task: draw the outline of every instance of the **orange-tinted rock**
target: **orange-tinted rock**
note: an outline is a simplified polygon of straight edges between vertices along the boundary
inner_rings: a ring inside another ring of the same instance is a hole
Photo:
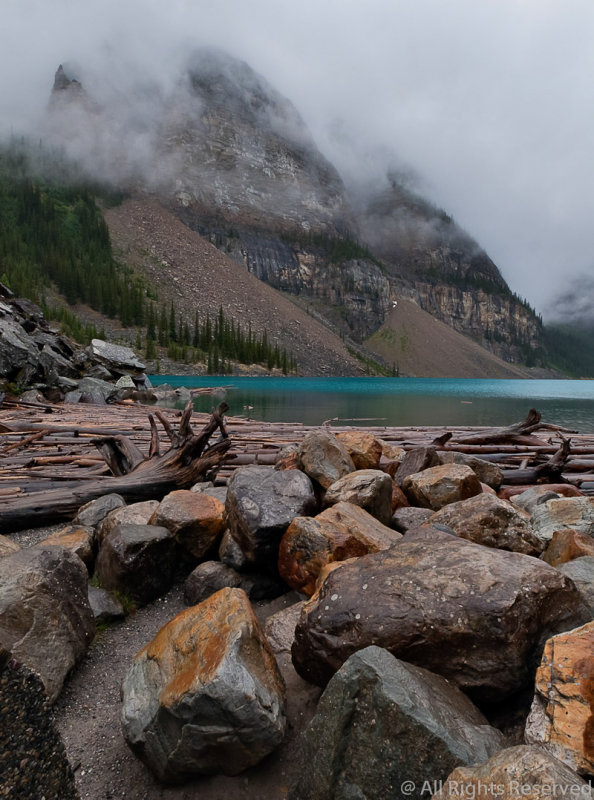
[[[394,481],[392,488],[392,514],[399,509],[406,507],[410,505],[403,491],[399,488]]]
[[[173,535],[180,545],[186,549],[193,556],[198,559],[203,558],[214,545],[225,529],[224,516],[224,505],[217,499],[203,493],[186,490],[179,490],[170,493],[161,502],[151,517],[149,523],[167,528]]]
[[[405,453],[401,460],[399,467],[394,478],[397,484],[402,487],[406,478],[411,475],[418,473],[440,464],[440,459],[434,446],[415,448]]]
[[[535,506],[532,512],[532,525],[537,535],[547,543],[551,540],[555,531],[566,529],[572,529],[594,537],[594,497],[560,497]]]
[[[585,774],[594,774],[594,621],[580,627],[554,636],[546,642],[541,662],[536,674],[535,697],[526,726],[526,741],[541,746],[576,771]]]
[[[539,747],[521,745],[502,750],[484,763],[469,767],[461,766],[456,768],[443,783],[443,787],[433,795],[433,800],[460,800],[460,798],[479,800],[539,800],[546,797],[553,798],[579,798],[590,800],[591,794],[588,785],[574,771]]]
[[[20,546],[15,542],[6,536],[0,535],[0,558],[1,558],[19,550],[20,550]]]
[[[369,469],[376,470],[379,468],[380,459],[382,455],[382,445],[372,434],[359,431],[345,431],[337,434],[337,438],[345,447],[352,459],[356,469],[361,470]]]
[[[556,493],[565,497],[578,497],[584,495],[578,488],[570,484],[539,484],[539,489]],[[499,492],[499,496],[505,499],[510,499],[531,489],[536,488],[532,485],[526,485],[522,486],[518,486],[506,487]]]
[[[59,546],[71,551],[81,559],[91,574],[93,570],[94,560],[94,534],[92,529],[79,525],[71,525],[55,533],[38,543],[39,546]]]
[[[299,445],[295,444],[291,444],[282,449],[279,453],[275,462],[274,468],[277,470],[292,470],[301,468],[301,464],[299,454]]]
[[[407,476],[402,485],[405,494],[411,504],[426,508],[430,508],[436,511],[448,504],[460,501],[482,493],[480,481],[473,470],[468,466],[452,464],[447,464],[429,468]]]
[[[284,685],[273,654],[244,592],[239,589],[222,589],[200,604],[183,611],[163,627],[155,637],[136,657],[123,683],[123,729],[128,744],[161,781],[178,783],[198,774],[218,774],[235,775],[257,763],[281,743],[286,727]]]
[[[395,445],[382,439],[378,439],[382,449],[382,457],[389,461],[394,461],[398,462],[402,461],[406,452],[404,448],[398,445]]]
[[[586,534],[580,533],[572,529],[567,529],[554,532],[551,541],[542,555],[542,559],[551,565],[556,566],[584,556],[594,556],[594,538]]]
[[[339,562],[350,558],[364,555],[391,547],[402,538],[400,534],[383,525],[367,512],[355,505],[343,502],[335,505],[313,518],[303,517],[295,518],[282,538],[279,553],[279,574],[293,589],[311,596],[314,593],[318,576],[322,567],[332,562]]]

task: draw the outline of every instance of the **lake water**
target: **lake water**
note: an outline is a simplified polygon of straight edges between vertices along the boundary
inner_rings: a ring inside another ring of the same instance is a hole
[[[518,380],[395,378],[248,378],[228,376],[211,377],[169,376],[150,376],[154,386],[168,382],[171,386],[202,387],[225,387],[225,398],[230,407],[229,414],[267,421],[302,422],[309,425],[318,425],[327,420],[338,418],[341,424],[361,426],[370,425],[409,426],[506,425],[523,419],[532,406],[541,411],[544,422],[558,424],[586,433],[594,432],[594,381],[552,380]],[[195,410],[208,412],[220,399],[208,395],[195,397]]]

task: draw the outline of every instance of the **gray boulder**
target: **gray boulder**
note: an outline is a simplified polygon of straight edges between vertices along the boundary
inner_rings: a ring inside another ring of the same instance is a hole
[[[283,582],[268,574],[252,573],[241,574],[231,567],[219,561],[207,561],[198,565],[185,580],[184,587],[184,602],[188,605],[195,605],[205,600],[213,594],[223,588],[240,588],[245,591],[251,601],[274,598],[286,592],[287,588]]]
[[[126,505],[124,498],[120,495],[115,493],[110,493],[91,501],[80,507],[72,523],[94,528],[102,522],[109,513],[115,509]]]
[[[519,792],[524,800],[539,800],[544,797],[571,797],[591,800],[593,793],[591,787],[573,770],[538,746],[519,745],[502,750],[484,763],[467,767],[458,767],[449,775],[442,788],[433,795],[434,800],[458,800],[463,796],[467,798],[496,797],[500,800],[518,800]],[[493,791],[486,791],[492,787]]]
[[[344,564],[327,576],[316,595],[306,606],[298,624],[292,653],[294,665],[302,678],[323,686],[351,654],[373,643],[384,647],[398,657],[443,675],[480,703],[500,700],[526,686],[532,678],[546,638],[582,624],[592,618],[573,583],[547,564],[528,556],[484,547],[426,526],[408,534],[388,550],[374,553]]]
[[[591,611],[594,619],[594,556],[584,556],[560,565],[556,567],[560,572],[572,580],[576,586],[582,598]]]
[[[488,547],[493,547],[534,556],[541,555],[545,545],[534,533],[529,520],[525,514],[518,510],[510,503],[490,494],[481,494],[461,501],[447,505],[432,516],[428,523],[434,525],[445,525],[454,531],[458,536]]]
[[[297,516],[307,516],[316,512],[316,503],[313,486],[308,476],[298,470],[276,471],[272,467],[248,466],[235,471],[229,482],[225,507],[228,526],[232,536],[241,548],[248,562],[276,572],[280,540],[291,522]]]
[[[0,560],[0,646],[7,650],[17,659],[38,673],[52,702],[57,698],[67,674],[84,654],[94,635],[95,625],[87,594],[87,570],[79,558],[67,550],[57,547],[34,547],[23,549]]]
[[[422,471],[440,464],[440,459],[434,447],[422,447],[407,451],[402,458],[394,477],[396,483],[400,488],[408,476]]]
[[[145,604],[166,592],[171,586],[175,566],[176,544],[172,534],[165,528],[153,525],[120,524],[114,528],[101,544],[96,563],[96,572],[102,587],[111,590],[116,590],[128,596],[139,604]]]
[[[307,433],[300,444],[298,460],[302,468],[309,477],[316,481],[325,489],[342,477],[354,471],[355,467],[353,461],[346,448],[335,435],[328,431],[319,430]]]
[[[138,358],[131,348],[111,343],[98,339],[93,339],[88,349],[89,355],[93,358],[106,366],[110,371],[123,372],[133,371],[144,372],[146,367]]]
[[[121,619],[125,617],[125,611],[121,603],[108,591],[99,587],[89,586],[88,591],[89,603],[94,616],[96,625],[104,625]]]
[[[590,536],[594,536],[594,497],[561,497],[552,499],[533,508],[532,515],[532,524],[536,534],[546,543],[550,541],[555,531],[566,529],[571,529]]]
[[[122,721],[125,738],[131,748],[161,782],[180,783],[198,774],[218,774],[235,775],[260,761],[281,743],[286,728],[284,684],[274,657],[244,592],[238,589],[223,589],[205,601],[182,612],[161,629],[154,639],[137,655],[124,680],[122,690]]]
[[[517,506],[531,514],[535,507],[544,503],[552,499],[558,499],[562,496],[551,490],[545,485],[533,486],[521,493],[513,496],[512,502]]]
[[[469,466],[475,473],[481,482],[496,490],[499,489],[503,481],[503,473],[496,464],[467,454],[456,452],[439,452],[439,459],[442,464],[459,464]]]
[[[105,516],[105,517],[99,524],[97,530],[97,538],[100,543],[118,524],[125,524],[148,525],[150,519],[159,505],[159,500],[149,500],[127,505],[117,506]]]
[[[389,475],[379,470],[365,469],[350,473],[329,486],[324,498],[324,503],[327,507],[342,502],[347,502],[362,508],[385,525],[389,525],[392,517],[392,480]]]
[[[24,387],[31,383],[36,374],[40,372],[39,353],[38,349],[25,330],[16,320],[8,316],[0,319],[0,377],[16,383],[19,387]]]
[[[384,649],[371,646],[350,657],[332,679],[321,697],[316,714],[304,732],[300,778],[289,794],[290,800],[326,800],[330,798],[370,798],[386,800],[424,796],[423,787],[443,781],[455,766],[484,762],[503,746],[503,735],[492,727],[465,695],[442,677],[397,659]],[[413,791],[402,790],[403,786],[413,786]]]
[[[401,533],[406,534],[409,530],[413,530],[418,527],[426,523],[434,513],[429,509],[421,508],[413,506],[397,509],[392,516],[390,524],[392,528]]]

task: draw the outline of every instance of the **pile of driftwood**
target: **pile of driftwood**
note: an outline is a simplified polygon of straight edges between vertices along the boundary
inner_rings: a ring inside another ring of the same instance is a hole
[[[193,413],[190,403],[183,412],[163,409],[152,412],[139,405],[117,405],[105,406],[33,404],[6,401],[0,410],[0,534],[70,518],[80,505],[105,493],[118,492],[129,502],[162,496],[175,488],[189,487],[196,481],[214,477],[222,484],[238,466],[253,464],[273,465],[281,448],[300,441],[311,428],[300,424],[255,422],[236,417],[225,418],[226,403],[209,415]],[[504,485],[510,486],[566,482],[574,484],[587,494],[594,494],[594,435],[577,434],[542,422],[539,413],[532,409],[525,420],[505,428],[364,427],[383,441],[407,450],[432,444],[441,450],[471,454],[498,464],[504,471]],[[333,432],[351,429],[332,425]]]

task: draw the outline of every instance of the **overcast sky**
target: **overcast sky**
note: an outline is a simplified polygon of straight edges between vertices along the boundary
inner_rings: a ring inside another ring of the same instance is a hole
[[[444,208],[489,252],[512,288],[545,313],[556,292],[575,277],[594,274],[594,0],[173,0],[1,0],[0,39],[0,127],[17,132],[35,125],[35,117],[44,109],[58,63],[71,61],[108,72],[112,81],[123,87],[139,71],[168,85],[188,48],[196,44],[216,44],[248,62],[296,105],[324,153],[344,172],[363,171],[374,177],[388,160],[412,167],[423,179],[427,195]]]

